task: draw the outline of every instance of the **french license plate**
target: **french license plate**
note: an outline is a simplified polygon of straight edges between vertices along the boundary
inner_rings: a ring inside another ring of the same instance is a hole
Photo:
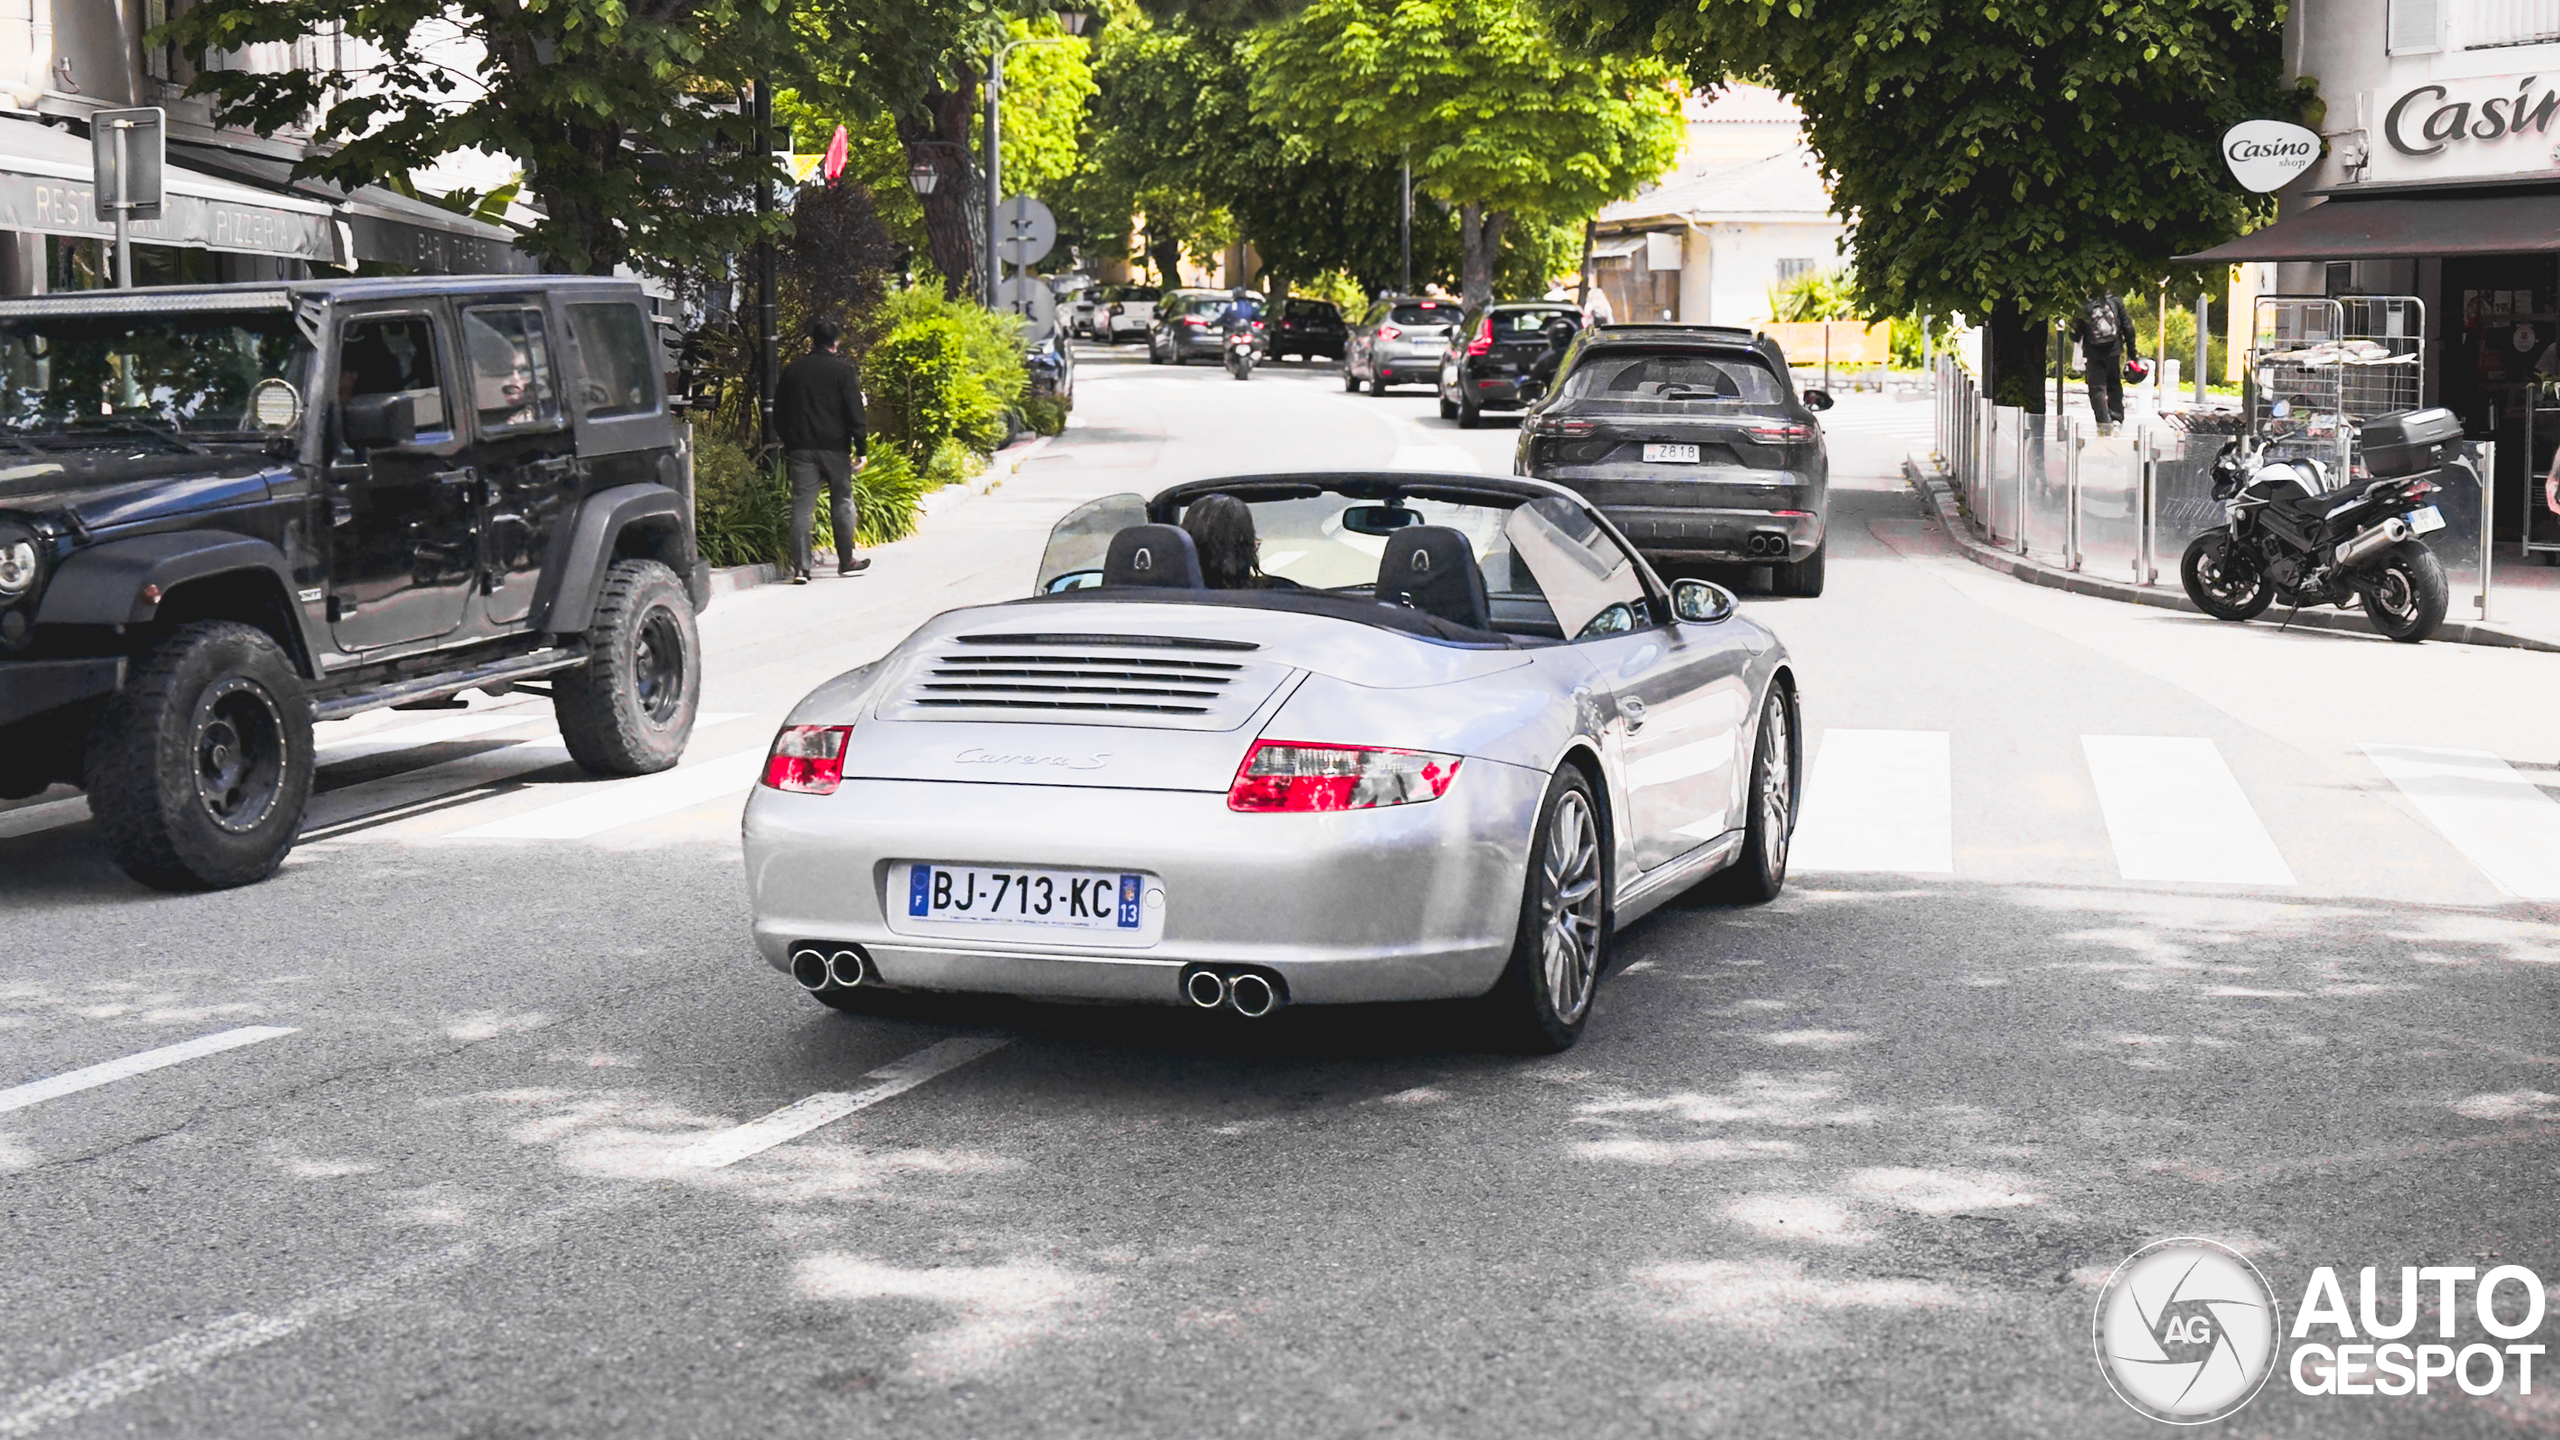
[[[2445,528],[2446,523],[2438,507],[2430,505],[2408,512],[2405,519],[2414,534],[2424,534]]]
[[[1647,444],[1643,447],[1642,458],[1644,463],[1655,464],[1695,464],[1700,462],[1700,447],[1696,444]]]
[[[1161,882],[1133,872],[984,867],[912,862],[905,864],[903,903],[892,914],[914,926],[962,926],[1103,932],[1105,937],[1133,940],[1152,929],[1149,913],[1162,911]]]

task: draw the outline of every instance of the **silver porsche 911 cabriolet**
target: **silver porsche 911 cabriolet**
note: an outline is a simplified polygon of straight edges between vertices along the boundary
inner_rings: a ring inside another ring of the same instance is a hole
[[[881,660],[821,684],[789,715],[743,817],[754,936],[761,953],[824,1002],[847,1009],[876,986],[1191,1005],[1258,1017],[1285,1005],[1483,997],[1522,1044],[1561,1050],[1580,1034],[1616,928],[1709,878],[1736,900],[1767,900],[1782,887],[1802,768],[1796,685],[1786,650],[1721,588],[1692,579],[1665,586],[1607,521],[1572,493],[1538,480],[1415,473],[1319,473],[1226,478],[1091,502],[1058,524],[1029,598],[941,614]]]

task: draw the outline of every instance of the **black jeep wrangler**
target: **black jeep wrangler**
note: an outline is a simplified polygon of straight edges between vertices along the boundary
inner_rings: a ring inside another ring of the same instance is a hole
[[[630,776],[676,765],[696,717],[701,663],[695,616],[709,596],[695,541],[690,441],[664,390],[661,348],[642,292],[632,283],[558,277],[470,277],[183,287],[0,300],[0,797],[26,798],[57,782],[82,786],[113,858],[139,881],[174,890],[239,885],[270,875],[295,843],[314,776],[314,721],[547,683],[568,751],[590,772]]]

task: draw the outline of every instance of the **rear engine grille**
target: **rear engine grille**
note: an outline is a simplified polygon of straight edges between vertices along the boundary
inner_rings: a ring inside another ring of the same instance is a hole
[[[950,654],[940,657],[912,687],[911,703],[926,708],[988,708],[1193,715],[1209,714],[1245,667],[1235,662],[1143,656],[1023,652]]]

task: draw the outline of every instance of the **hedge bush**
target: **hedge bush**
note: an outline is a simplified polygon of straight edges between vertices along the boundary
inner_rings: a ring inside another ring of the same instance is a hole
[[[1019,318],[943,299],[938,288],[921,286],[893,293],[882,302],[873,320],[882,332],[864,361],[865,388],[875,433],[926,466],[946,441],[957,441],[979,454],[990,454],[1006,440],[1005,409],[1019,406],[1028,391],[1028,375],[1022,360]]]
[[[786,465],[778,457],[769,468],[759,468],[743,448],[722,437],[698,431],[696,443],[696,497],[698,540],[704,557],[715,566],[792,563],[790,539],[792,496]],[[901,539],[915,532],[922,496],[943,483],[966,478],[973,456],[956,442],[921,470],[894,446],[874,446],[866,466],[854,476],[859,545],[874,546]],[[834,549],[831,508],[821,494],[814,519],[812,554],[826,554]]]

